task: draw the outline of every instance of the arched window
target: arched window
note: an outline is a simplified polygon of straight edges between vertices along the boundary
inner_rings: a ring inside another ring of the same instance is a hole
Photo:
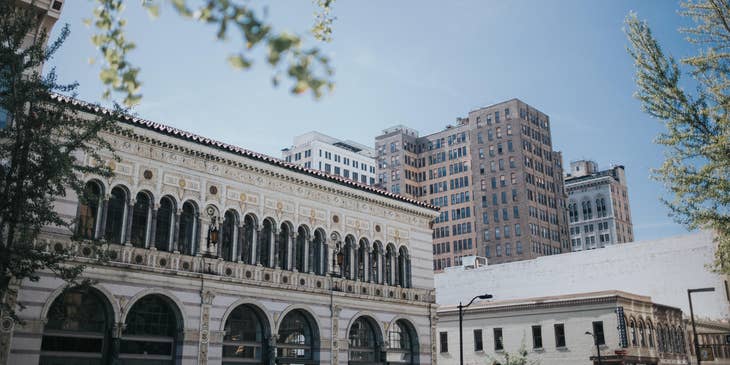
[[[241,363],[251,363],[262,364],[267,363],[266,359],[268,358],[267,341],[269,337],[268,326],[265,326],[265,316],[256,308],[250,305],[241,305],[232,311],[226,320],[225,325],[225,332],[223,341],[222,362],[225,365],[229,365]]]
[[[102,189],[98,183],[91,181],[86,183],[83,194],[80,198],[79,213],[77,233],[81,238],[92,239],[96,238],[96,230],[99,213],[99,208],[102,195]]]
[[[188,201],[183,204],[182,211],[180,215],[180,220],[178,236],[178,243],[179,251],[183,254],[190,255],[194,254],[195,234],[196,218],[196,208],[192,203]]]
[[[349,344],[349,355],[348,364],[369,363],[376,363],[380,361],[378,342],[378,337],[375,328],[374,320],[363,317],[359,317],[352,325],[348,334]]]
[[[259,259],[258,262],[262,265],[266,267],[274,267],[273,259],[272,261],[271,256],[271,249],[273,241],[274,229],[274,223],[269,219],[265,219],[262,226],[260,241],[260,246],[257,250],[259,255]]]
[[[124,221],[127,196],[124,190],[120,187],[116,187],[111,190],[111,195],[107,204],[108,209],[106,219],[105,238],[108,242],[115,243],[122,243],[122,236],[124,229]]]
[[[277,267],[285,270],[289,269],[289,252],[291,237],[291,233],[288,223],[282,223],[280,229],[278,247],[278,258]]]
[[[405,288],[410,288],[410,259],[406,248],[403,246],[399,249],[398,258],[398,263],[397,267],[398,271],[397,284]]]
[[[630,328],[631,336],[631,345],[634,347],[638,346],[637,339],[636,325],[634,320],[633,317],[630,321],[629,328]]]
[[[131,235],[130,240],[133,246],[138,247],[146,247],[147,239],[148,224],[150,215],[150,198],[145,192],[139,192],[136,197],[132,215]]]
[[[648,344],[650,348],[654,348],[655,344],[654,343],[654,329],[653,325],[651,321],[648,321],[647,327],[648,343]]]
[[[175,213],[174,203],[170,197],[163,197],[160,202],[160,205],[157,211],[155,234],[155,246],[157,250],[170,251],[172,236],[172,220]]]
[[[288,313],[283,319],[279,327],[277,345],[277,364],[295,364],[310,363],[314,365],[316,357],[315,344],[319,342],[316,338],[316,326],[306,313],[300,310],[295,310]]]
[[[354,253],[355,249],[355,245],[354,238],[349,235],[345,237],[344,255],[343,262],[341,266],[341,273],[342,277],[349,279],[354,279],[354,277],[351,263]]]
[[[641,347],[645,347],[647,346],[645,334],[645,328],[644,321],[640,319],[638,324],[639,328],[640,345]]]
[[[324,240],[324,233],[319,229],[315,230],[314,237],[312,244],[314,252],[314,254],[312,255],[314,262],[313,262],[315,274],[320,275],[324,275],[326,270],[324,267],[322,258],[327,256],[324,256],[323,248]]]
[[[308,237],[309,236],[307,230],[304,226],[300,226],[297,232],[295,250],[295,267],[298,272],[307,272],[309,271],[307,267],[305,267],[305,246],[307,245]],[[309,262],[308,265],[312,265]]]
[[[253,264],[252,260],[254,256],[253,252],[252,254],[253,246],[254,232],[256,228],[256,221],[251,215],[247,215],[244,217],[243,236],[241,241],[242,245],[240,249],[241,259],[244,263]]]
[[[683,354],[686,353],[686,345],[684,337],[684,332],[681,327],[677,327],[676,330],[677,334],[678,346],[679,352]]]
[[[109,364],[110,345],[113,316],[109,303],[95,289],[71,289],[58,296],[52,304],[47,315],[47,321],[44,327],[39,365],[63,364]]]
[[[385,283],[388,285],[394,285],[393,280],[393,263],[395,256],[394,248],[391,243],[386,248],[385,267]]]
[[[388,345],[389,362],[408,364],[413,364],[418,363],[416,358],[418,351],[417,337],[412,325],[404,320],[398,320],[391,328],[388,334]]]
[[[367,242],[365,239],[361,239],[359,244],[357,256],[357,280],[362,281],[366,281],[366,267],[365,263],[367,262],[368,251],[367,246]]]
[[[377,283],[381,283],[382,278],[382,274],[380,272],[380,257],[382,254],[382,246],[380,242],[376,241],[373,246],[372,254],[371,271],[371,275],[373,282]]]
[[[229,210],[224,213],[224,219],[222,224],[221,241],[221,245],[220,250],[222,258],[227,261],[233,261],[234,257],[234,251],[235,229],[237,221],[236,215],[234,211]]]
[[[168,299],[160,295],[153,294],[144,297],[135,302],[127,315],[120,345],[120,352],[119,357],[122,363],[147,364],[173,364],[177,352],[176,347],[180,346],[182,328],[181,319],[174,304]]]

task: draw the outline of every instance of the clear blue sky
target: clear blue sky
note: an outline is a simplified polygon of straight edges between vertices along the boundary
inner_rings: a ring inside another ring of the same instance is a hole
[[[636,240],[674,235],[685,231],[667,216],[668,210],[658,200],[664,188],[649,177],[649,169],[660,166],[663,150],[652,143],[662,126],[644,114],[634,97],[633,65],[626,51],[626,38],[622,31],[624,17],[632,10],[649,22],[665,49],[678,58],[693,52],[676,28],[689,23],[678,15],[678,1],[374,1],[337,0],[335,7],[334,41],[324,46],[336,69],[336,91],[317,102],[306,96],[292,96],[286,87],[273,88],[270,83],[271,70],[259,60],[250,72],[231,70],[224,58],[235,50],[234,32],[228,42],[216,42],[213,29],[178,18],[171,9],[163,8],[161,18],[152,21],[139,6],[139,1],[128,1],[128,36],[138,43],[131,59],[142,68],[144,102],[135,109],[140,116],[280,158],[280,149],[291,144],[293,136],[311,130],[372,145],[374,137],[385,127],[402,123],[428,134],[439,130],[472,109],[517,97],[551,116],[554,148],[563,152],[565,162],[584,158],[595,159],[601,168],[620,163],[626,167]],[[98,77],[98,69],[87,61],[97,54],[90,41],[91,31],[81,22],[93,14],[90,1],[67,1],[59,24],[69,23],[72,34],[53,62],[63,81],[80,81],[79,98],[99,102],[102,89]],[[314,9],[309,0],[291,0],[269,3],[269,17],[278,28],[302,33],[309,29]]]

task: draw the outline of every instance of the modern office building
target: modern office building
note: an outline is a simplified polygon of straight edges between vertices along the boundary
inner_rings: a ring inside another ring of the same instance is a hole
[[[18,282],[16,298],[22,323],[0,321],[0,362],[11,364],[98,364],[121,363],[148,364],[352,364],[375,363],[434,364],[431,342],[435,327],[430,221],[438,215],[435,206],[242,149],[147,120],[127,116],[118,120],[123,129],[103,132],[119,159],[114,159],[109,151],[100,151],[115,174],[111,177],[83,175],[90,198],[81,202],[73,193],[57,201],[55,207],[66,219],[76,218],[75,234],[83,240],[72,240],[67,230],[45,228],[37,243],[52,250],[71,249],[70,262],[87,265],[82,276],[93,281],[90,288],[65,290],[65,283],[50,272],[39,271],[39,280]],[[52,102],[63,103],[85,115],[109,112],[67,97],[55,96]],[[100,163],[87,156],[78,156],[83,164]],[[109,261],[97,259],[103,252]]]
[[[538,363],[542,365],[633,364],[653,365],[688,364],[687,327],[680,309],[656,303],[649,297],[614,290],[512,300],[478,301],[466,309],[463,316],[463,360],[464,365],[505,364],[509,357],[527,357],[527,363]],[[438,309],[438,365],[459,365],[459,312],[456,305],[445,305]],[[599,349],[601,354],[600,362],[598,356]]]
[[[600,248],[619,243],[631,242],[634,240],[626,177],[624,167],[619,165],[599,172],[596,162],[587,160],[571,162],[570,172],[565,176],[565,190],[568,196],[568,210],[571,247],[572,251]]]
[[[374,185],[376,172],[375,161],[375,151],[370,147],[348,140],[341,140],[313,131],[295,137],[292,146],[282,150],[282,157],[285,161],[339,176],[368,185]]]
[[[456,123],[436,133],[420,137],[416,130],[402,126],[385,129],[375,140],[378,168],[377,183],[389,191],[431,203],[441,208],[441,215],[434,222],[434,271],[461,264],[462,257],[474,255],[485,256],[490,264],[521,260],[570,251],[563,179],[561,153],[553,151],[549,117],[543,113],[517,99],[470,111],[467,118],[457,118]]]

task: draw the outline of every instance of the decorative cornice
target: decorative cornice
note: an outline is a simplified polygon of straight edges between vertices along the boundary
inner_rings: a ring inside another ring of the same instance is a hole
[[[413,199],[384,190],[320,171],[311,169],[239,147],[198,135],[166,125],[129,115],[123,113],[120,122],[145,129],[164,135],[194,143],[234,154],[308,176],[366,192],[371,193],[438,212],[439,208],[428,203]],[[90,113],[106,115],[114,115],[112,111],[106,108],[76,99],[58,94],[51,94],[51,100],[72,105]],[[215,161],[239,165],[239,163],[214,155],[188,149],[182,146],[177,145],[162,141],[154,141],[151,137],[147,137],[149,141],[165,147],[189,153]],[[254,170],[276,176],[276,172],[257,169],[252,166]],[[244,164],[238,167],[244,168]]]

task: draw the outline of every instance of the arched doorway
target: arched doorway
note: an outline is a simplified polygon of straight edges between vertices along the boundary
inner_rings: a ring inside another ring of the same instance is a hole
[[[348,363],[353,365],[378,364],[382,363],[380,354],[382,339],[376,321],[369,317],[361,316],[353,323],[349,331],[348,337],[349,343],[349,352]]]
[[[111,331],[113,320],[113,312],[111,306],[104,296],[94,289],[90,288],[71,289],[58,296],[52,304],[47,315],[47,322],[44,327],[39,365],[69,364],[92,365],[99,364],[106,364],[110,361]]]
[[[126,317],[125,326],[120,345],[120,352],[119,356],[120,364],[149,365],[159,365],[176,364],[181,348],[182,318],[177,307],[170,299],[158,294],[151,294],[143,297],[134,303]]]
[[[318,329],[314,320],[307,312],[298,309],[287,313],[279,326],[277,341],[277,364],[315,364],[319,363],[319,356],[317,346],[319,342]]]
[[[399,318],[391,327],[388,332],[388,341],[389,339],[388,349],[387,362],[395,364],[418,364],[418,352],[419,354],[418,338],[413,325],[409,322]]]
[[[231,365],[244,363],[251,364],[266,364],[269,357],[268,348],[268,341],[270,337],[270,330],[264,314],[255,306],[248,304],[237,306],[230,314],[225,323],[222,356],[222,365]]]

